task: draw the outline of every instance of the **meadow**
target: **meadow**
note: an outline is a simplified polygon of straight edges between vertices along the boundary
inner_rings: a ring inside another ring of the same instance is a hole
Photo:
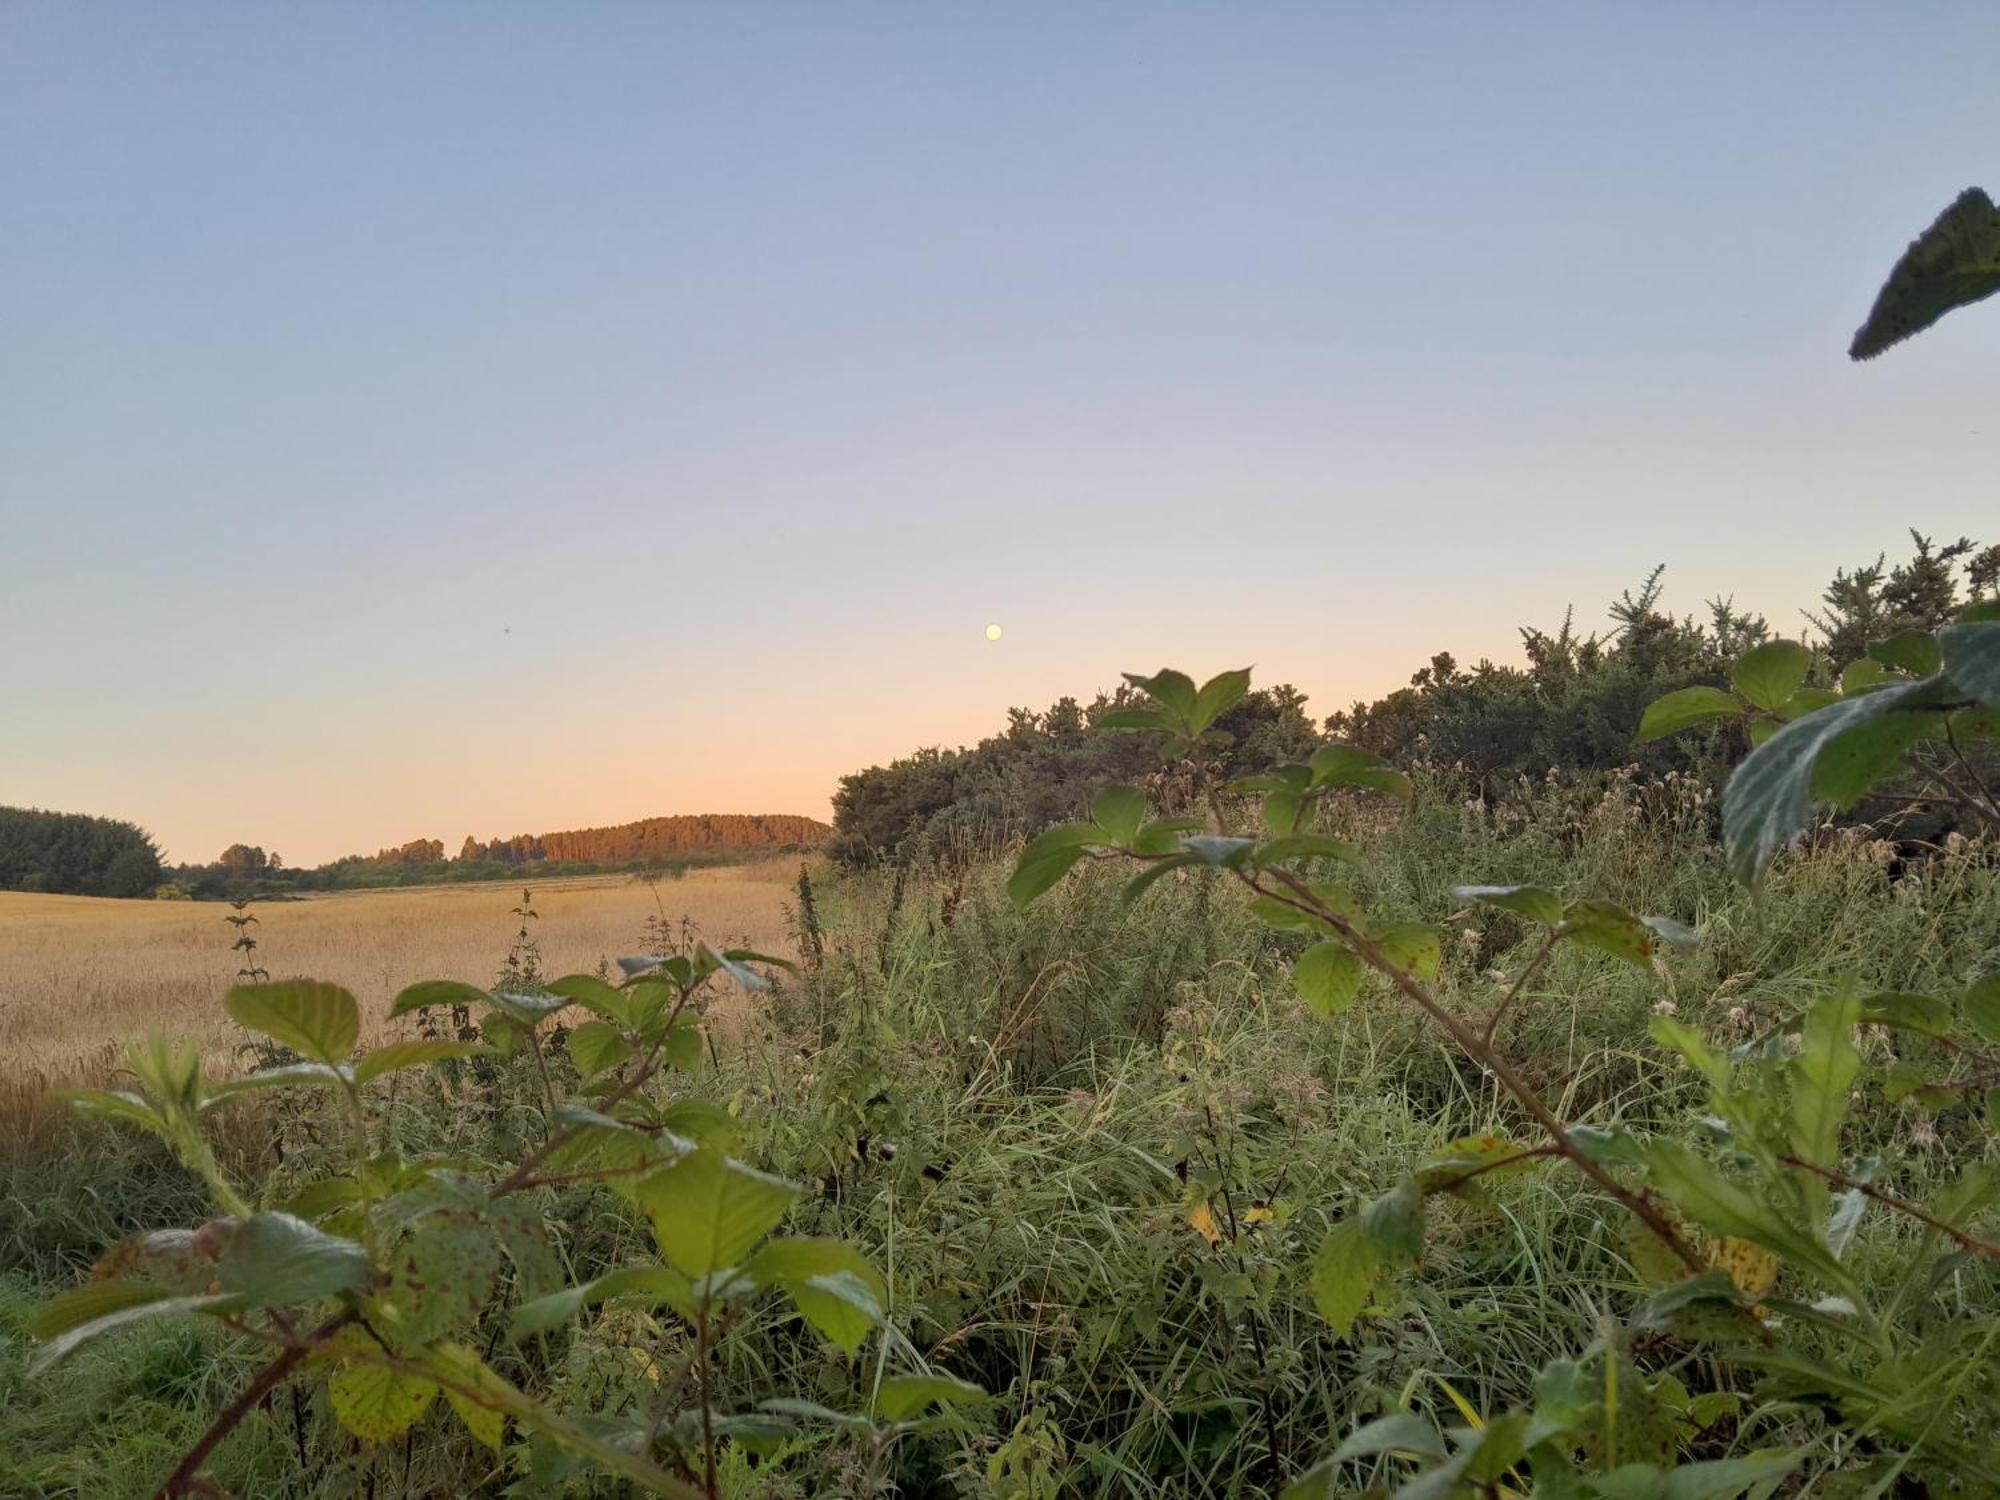
[[[231,908],[216,902],[122,900],[0,891],[0,1092],[28,1104],[62,1083],[101,1080],[130,1042],[154,1029],[189,1040],[226,1068],[243,1037],[217,1005],[244,960],[232,947]],[[364,1040],[375,1042],[390,998],[415,975],[490,983],[518,926],[519,886],[484,885],[412,887],[318,895],[252,904],[256,960],[278,977],[310,976],[345,986],[362,1002]],[[718,943],[763,947],[784,942],[783,905],[798,862],[782,859],[701,869],[649,883],[629,876],[596,876],[539,882],[531,891],[544,963],[551,974],[595,969],[639,944],[648,920],[670,914]]]
[[[1336,1023],[1299,1005],[1290,972],[1299,948],[1210,873],[1177,871],[1132,906],[1113,871],[1089,867],[1025,910],[1007,897],[1010,856],[817,877],[813,918],[766,944],[801,961],[670,1090],[726,1116],[732,1152],[801,1186],[788,1227],[856,1246],[883,1277],[884,1330],[845,1353],[781,1307],[748,1302],[703,1349],[669,1309],[626,1297],[520,1342],[497,1307],[475,1333],[499,1370],[605,1430],[701,1444],[657,1415],[711,1403],[730,1416],[710,1474],[682,1468],[691,1493],[750,1496],[1181,1497],[1277,1494],[1371,1417],[1494,1421],[1549,1361],[1589,1350],[1649,1291],[1643,1259],[1586,1184],[1557,1173],[1509,1177],[1480,1198],[1437,1200],[1419,1269],[1378,1285],[1346,1338],[1315,1308],[1314,1246],[1427,1154],[1510,1123],[1510,1103],[1390,993],[1372,988]],[[1467,871],[1609,897],[1694,924],[1700,949],[1641,968],[1566,948],[1524,988],[1505,1051],[1571,1119],[1667,1130],[1702,1106],[1701,1085],[1647,1030],[1668,1014],[1724,1045],[1775,1033],[1839,985],[1946,987],[2000,957],[2000,881],[1978,845],[1911,863],[1859,831],[1819,840],[1753,894],[1728,878],[1700,795],[1614,776],[1607,785],[1536,785],[1501,807],[1422,782],[1408,811],[1349,820],[1371,843],[1356,895],[1437,919],[1446,935],[1435,986],[1457,1014],[1484,1015],[1519,976],[1533,949],[1520,923],[1449,894]],[[82,1350],[52,1379],[27,1373],[32,1312],[126,1234],[209,1217],[204,1184],[167,1150],[118,1126],[40,1113],[0,1186],[0,1495],[147,1495],[262,1362],[255,1345],[205,1322],[151,1322]],[[392,1440],[365,1442],[343,1431],[323,1380],[306,1379],[249,1413],[212,1455],[204,1482],[241,1496],[617,1496],[642,1490],[517,1427],[486,1448],[440,1402]],[[1837,1465],[1848,1450],[1816,1406],[1718,1370],[1699,1346],[1656,1333],[1632,1348],[1681,1403],[1669,1416],[1681,1452],[1716,1460],[1806,1441]],[[537,1080],[517,1056],[376,1101],[401,1150],[504,1162],[544,1130]],[[249,1095],[216,1116],[217,1161],[262,1204],[300,1204],[339,1162],[308,1096]],[[1853,1127],[1899,1192],[1920,1197],[1995,1141],[1978,1117],[1873,1096]],[[512,924],[470,892],[274,911],[271,935],[324,921],[328,962],[404,900],[463,915],[451,948],[416,952],[480,979],[503,962]],[[569,1180],[544,1189],[538,1208],[567,1280],[580,1283],[645,1254],[644,1220],[602,1182]],[[629,946],[652,894],[594,886],[539,904],[544,950],[585,966]],[[893,1426],[834,1426],[813,1414],[865,1409],[895,1369],[914,1367],[988,1394]],[[661,889],[720,928],[782,921],[779,881],[720,876]],[[1898,1286],[1923,1244],[1920,1226],[1886,1213],[1868,1216],[1848,1253],[1872,1289]],[[1399,1462],[1380,1451],[1299,1493],[1355,1495],[1390,1481]],[[1981,1305],[1992,1277],[1966,1265],[1930,1296]],[[372,1012],[393,984],[379,952],[357,968]],[[573,1032],[561,1080],[584,1085]],[[1899,1045],[1883,1032],[1868,1047],[1880,1063]]]

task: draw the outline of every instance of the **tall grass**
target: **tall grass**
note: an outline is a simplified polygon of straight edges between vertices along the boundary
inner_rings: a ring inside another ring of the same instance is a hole
[[[1512,1119],[1504,1099],[1382,992],[1330,1024],[1295,1002],[1286,971],[1294,940],[1253,922],[1232,886],[1191,876],[1126,907],[1112,872],[1087,871],[1023,914],[1006,901],[1001,865],[952,863],[818,883],[824,960],[725,1036],[697,1087],[742,1120],[740,1154],[809,1186],[792,1227],[856,1240],[890,1277],[895,1323],[932,1365],[982,1383],[995,1396],[892,1452],[886,1477],[908,1495],[1027,1496],[1044,1470],[1074,1493],[1166,1498],[1268,1494],[1360,1419],[1409,1401],[1451,1415],[1453,1395],[1491,1412],[1518,1398],[1540,1362],[1583,1345],[1639,1284],[1607,1206],[1558,1173],[1497,1180],[1490,1208],[1439,1200],[1422,1269],[1383,1288],[1360,1343],[1337,1342],[1313,1309],[1304,1270],[1329,1222],[1395,1181],[1413,1155]],[[1760,894],[1731,886],[1709,844],[1699,795],[1614,781],[1608,791],[1544,786],[1507,813],[1427,793],[1404,819],[1366,830],[1372,853],[1356,880],[1373,906],[1448,923],[1441,995],[1468,1015],[1490,1008],[1527,955],[1505,914],[1455,912],[1448,889],[1462,880],[1539,881],[1695,921],[1705,945],[1654,974],[1568,952],[1535,979],[1507,1034],[1511,1052],[1572,1118],[1678,1125],[1697,1093],[1646,1038],[1646,1021],[1663,1004],[1723,1042],[1761,1035],[1843,980],[1910,989],[1959,980],[2000,958],[2000,886],[1989,853],[1970,847],[1907,863],[1857,837],[1832,840],[1787,862]],[[182,1329],[133,1332],[51,1387],[21,1381],[18,1343],[0,1344],[0,1494],[137,1494],[241,1375],[231,1352]],[[66,1124],[7,1162],[0,1186],[0,1326],[132,1226],[193,1221],[204,1211],[184,1174],[143,1145]],[[429,1418],[403,1454],[361,1452],[308,1403],[302,1419],[283,1401],[232,1437],[217,1475],[255,1495],[502,1493],[493,1461]],[[581,1412],[647,1408],[686,1380],[686,1342],[672,1320],[609,1308],[573,1335],[514,1352],[514,1371]],[[853,1410],[878,1374],[876,1350],[846,1361],[773,1309],[738,1322],[721,1348],[726,1400],[744,1408],[774,1389]],[[397,1107],[403,1148],[497,1156],[523,1127],[526,1080],[500,1068],[413,1090]],[[764,1463],[735,1448],[723,1476],[732,1495],[864,1495],[882,1478],[858,1444],[807,1428]],[[646,1232],[613,1197],[581,1184],[550,1197],[548,1219],[569,1274],[582,1278],[645,1254]],[[312,1118],[241,1116],[225,1142],[230,1167],[277,1200],[317,1170]],[[1907,1177],[1927,1173],[1926,1132],[1980,1132],[1973,1118],[1927,1121],[1911,1103],[1866,1112],[1870,1144]],[[1751,1402],[1737,1420],[1693,1436],[1698,1452],[1736,1453],[1811,1419],[1793,1408]],[[1870,1277],[1900,1276],[1909,1233],[1875,1216],[1853,1252]],[[1237,1246],[1203,1233],[1204,1210],[1256,1223]],[[524,1493],[614,1493],[580,1477]],[[155,1371],[167,1396],[135,1394],[138,1368]],[[120,1413],[116,1432],[85,1420],[92,1404]],[[545,911],[541,937],[561,941],[561,916]]]

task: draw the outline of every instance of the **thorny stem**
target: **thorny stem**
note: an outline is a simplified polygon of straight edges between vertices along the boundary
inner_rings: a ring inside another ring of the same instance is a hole
[[[718,1494],[715,1444],[714,1440],[710,1383],[710,1326],[709,1299],[706,1291],[698,1310],[697,1325],[697,1388],[701,1411],[703,1451],[703,1485],[708,1500],[715,1500]]]
[[[1963,772],[1968,783],[1985,804],[1984,813],[1996,826],[2000,826],[2000,801],[1991,788],[1987,787],[1969,761],[1960,745],[1948,714],[1944,721],[1945,735],[1954,758]]]
[[[1263,871],[1284,886],[1289,895],[1261,884],[1257,873],[1235,872],[1250,888],[1323,921],[1334,930],[1363,961],[1390,980],[1394,987],[1439,1025],[1466,1054],[1496,1078],[1550,1137],[1555,1149],[1604,1192],[1623,1204],[1693,1272],[1707,1271],[1707,1263],[1645,1195],[1626,1186],[1577,1146],[1563,1123],[1528,1082],[1481,1035],[1447,1009],[1405,970],[1394,963],[1348,919],[1329,909],[1302,880],[1287,871]]]
[[[1520,973],[1487,1023],[1482,1038],[1484,1045],[1491,1047],[1498,1029],[1509,1010],[1521,994],[1528,980],[1549,959],[1560,936],[1552,929],[1542,946]]]
[[[1966,1250],[1993,1260],[2000,1260],[2000,1243],[1981,1239],[1940,1219],[1919,1207],[1839,1170],[1822,1166],[1792,1155],[1785,1155],[1778,1158],[1783,1164],[1809,1172],[1835,1185],[1859,1192],[1869,1199],[1915,1219],[1945,1235]]]
[[[174,1497],[217,1492],[198,1476],[200,1469],[215,1448],[312,1350],[355,1317],[351,1311],[342,1311],[306,1335],[304,1339],[287,1345],[251,1382],[186,1453],[157,1492],[154,1500],[170,1500]]]

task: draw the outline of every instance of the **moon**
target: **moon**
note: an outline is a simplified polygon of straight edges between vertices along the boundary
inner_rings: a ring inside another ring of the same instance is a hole
[[[989,641],[997,641],[1001,639],[1003,633],[1001,625],[995,623],[990,623],[985,627],[984,634]]]

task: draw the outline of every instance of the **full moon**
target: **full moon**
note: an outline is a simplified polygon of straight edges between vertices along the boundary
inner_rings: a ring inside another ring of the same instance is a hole
[[[1003,635],[1002,627],[995,622],[985,627],[984,634],[989,641],[998,641]]]

